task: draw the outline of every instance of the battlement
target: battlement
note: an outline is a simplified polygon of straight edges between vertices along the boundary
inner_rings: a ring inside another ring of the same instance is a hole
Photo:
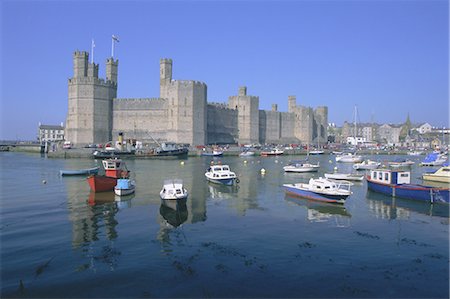
[[[172,79],[171,84],[177,84],[187,86],[206,86],[206,83],[200,81],[190,80],[173,80]]]
[[[168,58],[161,58],[160,61],[160,63],[168,63],[172,64],[173,63],[172,59]]]
[[[167,100],[160,98],[114,98],[113,101],[113,110],[152,110],[152,109],[156,110],[165,109],[166,107]]]
[[[236,109],[232,109],[227,105],[229,104],[223,103],[215,102],[211,102],[206,104],[212,108],[214,108],[224,110],[231,110],[229,111],[233,110],[233,111]]]
[[[83,56],[88,57],[89,55],[90,54],[86,51],[81,51],[77,50],[75,51],[74,52],[74,56],[81,56],[85,57]]]
[[[92,77],[75,77],[73,78],[69,78],[68,81],[69,85],[82,84],[93,84],[102,86],[107,87],[116,87],[117,84],[114,82],[100,78]]]

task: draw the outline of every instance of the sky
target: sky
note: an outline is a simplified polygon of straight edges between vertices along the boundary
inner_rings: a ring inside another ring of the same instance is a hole
[[[1,5],[0,140],[36,140],[38,124],[59,124],[65,121],[68,103],[68,79],[73,76],[73,51],[80,50],[91,52],[91,40],[95,40],[94,61],[100,65],[99,77],[105,78],[105,61],[111,54],[111,35],[116,35],[120,39],[115,48],[115,58],[119,59],[118,84],[118,98],[159,97],[159,59],[173,58],[173,79],[202,81],[207,84],[208,102],[227,102],[229,96],[237,95],[239,86],[247,86],[247,94],[259,96],[260,110],[270,110],[272,104],[278,104],[278,111],[287,111],[287,101],[289,94],[297,96],[297,104],[311,107],[328,106],[328,121],[341,126],[344,121],[353,122],[355,106],[357,107],[357,122],[404,123],[408,114],[413,123],[429,123],[436,127],[449,126],[449,0],[375,0],[261,1],[257,0],[203,1],[39,1],[1,0]]]

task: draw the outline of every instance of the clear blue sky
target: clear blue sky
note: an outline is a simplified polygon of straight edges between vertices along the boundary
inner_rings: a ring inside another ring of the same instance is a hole
[[[229,96],[237,94],[239,86],[246,85],[249,94],[260,97],[260,109],[269,110],[272,103],[277,103],[279,111],[287,111],[287,95],[297,95],[297,104],[315,107],[329,106],[329,121],[341,125],[345,120],[352,121],[354,104],[358,107],[358,116],[360,122],[403,123],[409,112],[412,123],[428,122],[434,126],[449,126],[449,2],[444,0],[378,1],[184,1],[1,1],[1,139],[35,139],[38,123],[55,124],[65,121],[67,110],[67,79],[73,76],[72,55],[75,50],[90,51],[91,39],[95,39],[95,62],[100,64],[100,76],[105,77],[105,59],[111,55],[111,34],[118,35],[120,39],[115,55],[119,60],[118,97],[159,97],[159,58],[173,58],[173,79],[199,80],[208,84],[208,102],[226,102]]]

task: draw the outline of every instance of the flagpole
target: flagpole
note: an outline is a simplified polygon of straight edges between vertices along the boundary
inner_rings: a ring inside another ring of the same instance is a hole
[[[113,59],[114,55],[114,36],[112,36],[112,49],[111,56]]]
[[[91,44],[91,63],[94,63],[94,52],[95,44],[94,39],[92,39]]]

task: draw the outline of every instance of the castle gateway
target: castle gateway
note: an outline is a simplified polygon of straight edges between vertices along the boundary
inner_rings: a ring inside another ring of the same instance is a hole
[[[327,139],[328,107],[311,108],[297,105],[295,96],[288,96],[288,112],[279,112],[275,103],[270,111],[259,110],[259,97],[248,95],[246,87],[240,87],[237,95],[229,97],[228,103],[207,103],[207,87],[205,83],[196,81],[172,80],[173,61],[169,59],[160,59],[160,98],[117,98],[118,77],[118,60],[111,58],[106,59],[106,79],[98,78],[99,64],[89,63],[89,53],[76,51],[73,56],[74,76],[68,80],[68,109],[65,132],[67,140],[79,146],[92,143],[104,143],[117,138],[119,132],[123,132],[126,138],[131,138],[145,142],[166,141],[196,145],[234,143],[246,144],[253,143],[325,143]]]

